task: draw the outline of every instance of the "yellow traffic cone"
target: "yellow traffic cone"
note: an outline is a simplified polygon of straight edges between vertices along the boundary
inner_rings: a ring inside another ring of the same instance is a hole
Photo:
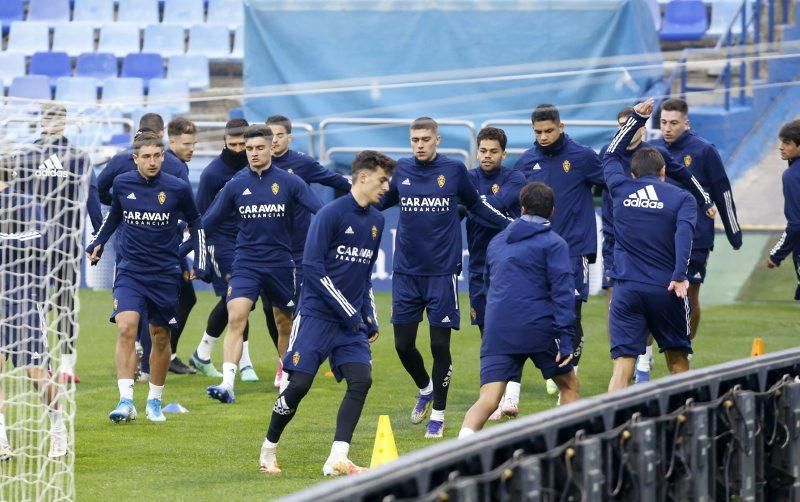
[[[751,353],[751,357],[759,356],[765,353],[764,343],[762,338],[754,338],[752,344]]]
[[[388,414],[379,416],[376,435],[370,467],[374,468],[398,458],[398,454]]]

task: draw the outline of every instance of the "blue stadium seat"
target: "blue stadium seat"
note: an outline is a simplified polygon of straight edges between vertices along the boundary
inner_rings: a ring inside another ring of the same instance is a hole
[[[18,52],[26,54],[31,54],[35,52],[50,51],[49,36],[49,28],[47,23],[37,22],[13,21],[11,25],[8,39],[7,52]]]
[[[172,115],[188,113],[190,108],[189,98],[190,96],[189,85],[186,80],[176,79],[171,79],[153,78],[150,82],[150,89],[148,95],[148,102],[147,107],[159,110],[168,110]]]
[[[145,93],[148,89],[150,80],[154,78],[163,78],[164,74],[164,62],[161,54],[151,53],[131,53],[126,56],[123,61],[120,77],[138,77],[143,79],[144,83]]]
[[[11,22],[16,21],[22,21],[24,17],[24,10],[23,6],[24,0],[2,0],[0,3],[0,24],[2,24],[2,34],[7,36]]]
[[[717,37],[725,35],[731,23],[739,11],[742,4],[741,0],[715,0],[711,5],[711,20],[709,28],[706,35]],[[732,34],[736,35],[741,33],[741,16],[738,16],[732,27]],[[751,16],[750,11],[752,7],[749,2],[745,4],[745,16]],[[752,27],[748,29],[752,30]]]
[[[140,41],[140,30],[138,25],[129,23],[117,23],[104,25],[101,29],[98,50],[98,52],[109,52],[120,58],[124,57],[130,53],[139,52],[141,48]]]
[[[187,81],[191,90],[206,90],[210,85],[210,79],[209,58],[203,55],[182,55],[170,57],[166,75],[170,79],[177,79]]]
[[[141,29],[150,24],[160,23],[158,0],[118,0],[118,4],[117,23],[136,23]]]
[[[73,22],[81,22],[89,24],[96,28],[100,28],[102,25],[114,22],[114,0],[75,0],[73,15]]]
[[[200,24],[198,25],[193,25],[190,30],[187,54],[193,54],[204,55],[212,59],[229,58],[231,50],[230,43],[230,31],[227,26],[215,24]]]
[[[78,56],[75,74],[79,76],[94,77],[97,81],[99,86],[102,87],[107,79],[118,77],[118,66],[116,57],[111,53],[83,53]]]
[[[36,52],[31,57],[29,69],[28,71],[29,75],[43,75],[49,78],[51,87],[55,88],[56,80],[60,77],[71,75],[71,61],[69,55],[64,52]]]
[[[8,96],[20,98],[46,100],[50,100],[52,96],[49,80],[46,76],[40,75],[28,75],[14,78],[9,88]]]
[[[27,21],[42,21],[47,23],[51,26],[70,21],[71,8],[69,0],[29,0],[28,5]]]
[[[244,9],[242,0],[208,0],[208,23],[225,24],[229,29],[234,30],[244,24]]]
[[[236,29],[234,36],[233,49],[231,55],[232,58],[238,59],[242,59],[244,55],[244,29],[243,25]]]
[[[97,81],[92,77],[59,77],[56,82],[56,86],[55,99],[63,102],[70,108],[84,108],[90,105],[95,105],[97,100]]]
[[[672,0],[666,5],[660,33],[660,39],[667,41],[680,41],[701,40],[708,27],[708,20],[705,4],[700,0]]]
[[[203,0],[170,0],[165,2],[164,7],[164,15],[163,22],[168,23],[179,24],[187,28],[192,25],[205,22],[205,12]]]
[[[56,26],[54,30],[53,43],[52,51],[63,51],[73,57],[77,57],[81,53],[94,51],[94,29],[90,24],[74,23],[62,23]]]
[[[184,54],[185,36],[183,25],[166,24],[153,24],[149,25],[145,28],[142,52],[153,53],[158,53],[165,57]]]
[[[14,78],[25,75],[26,73],[25,55],[20,53],[12,53],[0,52],[0,79],[2,79],[2,84],[4,88],[8,88]]]
[[[102,93],[102,102],[105,104],[119,104],[123,110],[127,111],[136,108],[141,108],[144,104],[144,84],[142,78],[125,77],[120,78],[113,78],[106,80]]]

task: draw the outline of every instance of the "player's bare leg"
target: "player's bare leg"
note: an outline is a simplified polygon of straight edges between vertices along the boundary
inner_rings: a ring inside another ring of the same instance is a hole
[[[673,374],[684,372],[689,370],[689,361],[687,352],[667,350],[664,353],[669,371]]]
[[[152,344],[150,359],[150,370],[151,370],[147,403],[146,415],[149,420],[159,422],[166,420],[161,410],[161,403],[164,386],[168,369],[170,365],[172,351],[170,343],[171,335],[170,329],[166,326],[151,325],[150,326],[150,333]]]
[[[288,348],[292,324],[292,311],[281,309],[277,307],[272,307],[278,334],[277,348],[279,356],[282,360],[285,355]]]
[[[612,392],[624,389],[628,386],[633,375],[636,358],[627,356],[620,356],[613,360],[613,371],[611,379],[609,383],[608,392]]]
[[[481,386],[478,400],[472,406],[467,412],[464,418],[459,434],[459,438],[465,437],[474,433],[482,429],[492,413],[498,408],[502,397],[506,389],[507,382],[491,382]]]
[[[68,433],[64,422],[63,415],[57,400],[58,391],[58,387],[49,376],[48,372],[45,366],[27,366],[27,373],[34,386],[40,393],[41,399],[46,408],[51,423],[50,434],[51,445],[48,453],[48,457],[53,458],[59,458],[67,455],[68,443]]]
[[[691,284],[690,282],[688,290],[688,295],[690,310],[690,339],[693,340],[697,334],[699,327],[701,316],[701,310],[699,296],[701,284]]]
[[[216,399],[223,403],[233,403],[235,399],[233,390],[237,371],[243,348],[243,337],[249,314],[253,307],[253,301],[243,297],[231,299],[227,304],[228,316],[228,329],[223,344],[223,379],[220,385],[209,386],[206,391],[210,398]]]
[[[574,370],[567,373],[553,377],[553,380],[559,388],[559,404],[562,405],[575,401],[579,399],[579,381],[576,373]]]

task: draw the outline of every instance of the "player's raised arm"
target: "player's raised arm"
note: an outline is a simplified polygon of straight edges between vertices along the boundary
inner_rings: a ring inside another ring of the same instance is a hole
[[[603,162],[604,176],[609,190],[613,193],[614,188],[629,178],[625,173],[620,160],[618,156],[626,149],[637,132],[646,122],[653,110],[653,100],[651,98],[643,102],[638,104],[634,107],[634,111],[623,126],[619,129],[611,142],[608,146],[604,155]]]

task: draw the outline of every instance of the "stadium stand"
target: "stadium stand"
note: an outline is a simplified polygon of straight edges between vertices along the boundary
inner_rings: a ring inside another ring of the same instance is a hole
[[[209,23],[217,23],[227,25],[229,29],[234,30],[243,25],[244,21],[244,17],[243,2],[239,0],[209,0],[208,5],[208,14],[207,19]]]
[[[30,65],[28,73],[31,75],[43,75],[49,77],[51,87],[55,89],[56,80],[60,77],[72,75],[72,68],[70,58],[66,52],[49,52],[36,52],[31,56]]]
[[[117,19],[118,22],[134,23],[143,28],[148,25],[160,22],[158,0],[119,0],[118,6]]]
[[[28,9],[27,20],[32,21],[40,21],[45,22],[51,27],[61,23],[69,22],[71,14],[71,6],[69,0],[28,0]]]
[[[706,35],[711,37],[718,38],[726,34],[730,26],[731,34],[738,35],[741,31],[741,17],[737,17],[741,9],[742,2],[737,0],[717,0],[712,4],[710,25]],[[745,3],[746,8],[745,13],[745,19],[749,18],[749,13],[751,8],[748,3]],[[730,24],[736,18],[736,23]]]
[[[189,85],[186,80],[166,78],[151,78],[148,96],[148,108],[155,108],[159,110],[168,110],[170,115],[178,115],[188,113],[190,108],[189,98],[190,96]]]
[[[82,53],[95,51],[94,34],[94,28],[88,24],[72,22],[60,24],[54,28],[53,43],[52,51],[61,51],[65,52],[72,57],[76,57]]]
[[[225,25],[219,24],[196,24],[190,28],[187,54],[193,54],[204,55],[211,59],[225,59],[231,57],[230,42],[230,31]]]
[[[171,79],[181,79],[189,82],[189,87],[192,91],[208,89],[210,85],[209,68],[209,58],[203,55],[179,55],[170,58],[167,70],[167,77]]]
[[[48,77],[43,75],[27,75],[14,78],[9,88],[9,97],[43,100],[44,99],[52,99],[52,94]]]
[[[124,105],[127,110],[142,108],[144,105],[144,83],[142,79],[137,77],[123,77],[119,78],[110,78],[105,81],[102,92],[102,102],[109,104],[117,104]]]
[[[18,53],[10,53],[2,52],[0,55],[0,78],[2,78],[2,83],[5,91],[10,86],[13,79],[26,74],[26,68],[25,55]]]
[[[143,79],[145,92],[147,92],[151,78],[163,78],[164,74],[164,61],[161,55],[156,53],[132,53],[125,56],[122,65],[120,76],[125,77],[138,77]]]
[[[244,36],[244,27],[240,25],[235,31],[234,35],[233,48],[231,53],[231,57],[241,60],[244,55],[244,45],[245,41]]]
[[[107,79],[118,77],[118,66],[116,57],[112,53],[104,52],[90,52],[81,54],[77,57],[75,76],[81,76],[94,77],[97,81],[99,86],[102,87]]]
[[[10,26],[13,21],[22,21],[24,18],[24,0],[5,0],[0,3],[0,23],[2,26],[2,32],[3,36],[8,34]]]
[[[37,51],[50,51],[49,34],[49,29],[47,23],[26,21],[12,21],[8,37],[7,52],[17,52],[30,55]]]
[[[114,23],[114,0],[75,0],[72,19],[73,23],[77,22],[90,24],[95,28],[99,28],[106,24]]]
[[[187,28],[193,24],[201,23],[205,22],[205,9],[203,0],[169,0],[164,3],[164,14],[163,23],[170,23],[179,24]]]
[[[97,99],[97,83],[96,79],[92,77],[82,76],[77,77],[65,76],[57,79],[56,86],[55,99],[64,102],[68,108],[73,107],[78,108],[96,104]]]
[[[183,27],[178,24],[173,24],[162,23],[148,25],[144,31],[144,38],[142,52],[149,53],[158,53],[165,57],[170,57],[176,55],[184,54],[185,35]]]
[[[140,29],[138,25],[130,23],[116,23],[106,25],[101,28],[98,50],[100,52],[108,52],[112,53],[119,58],[125,57],[127,54],[139,52],[141,48],[140,41]]]
[[[704,35],[708,28],[708,18],[705,4],[699,0],[674,0],[667,4],[663,16],[661,29],[659,33],[661,40],[666,41],[681,41],[700,40]]]

